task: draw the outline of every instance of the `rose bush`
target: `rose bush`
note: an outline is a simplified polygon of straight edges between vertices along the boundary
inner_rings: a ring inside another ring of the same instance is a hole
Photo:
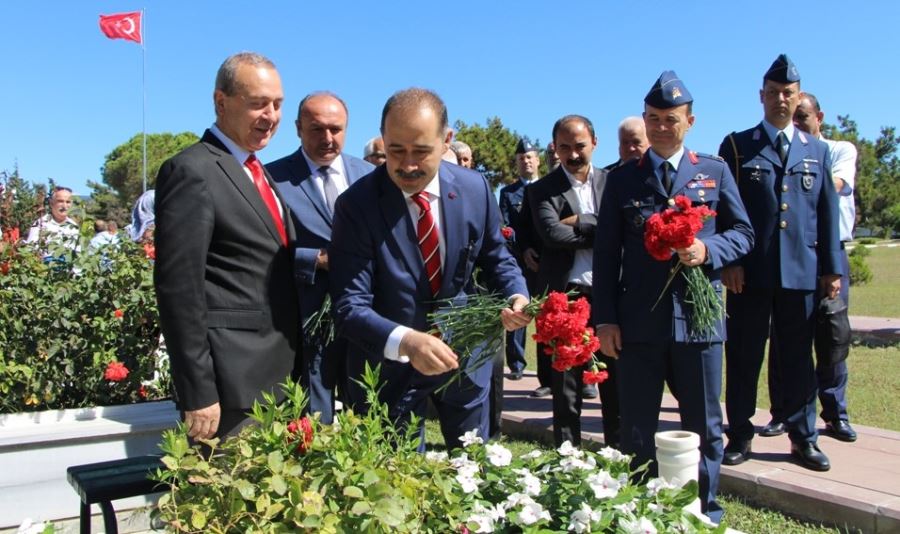
[[[377,373],[368,369],[364,381],[371,409],[363,416],[348,410],[338,413],[335,425],[326,426],[301,416],[306,396],[298,384],[284,384],[286,400],[278,404],[271,395],[252,409],[257,425],[244,428],[238,437],[223,441],[209,440],[210,452],[190,447],[183,427],[166,433],[162,446],[166,468],[155,475],[171,488],[159,501],[157,513],[174,530],[182,532],[564,532],[709,532],[714,530],[683,509],[697,497],[696,481],[677,489],[656,478],[643,485],[635,482],[642,474],[629,471],[629,457],[609,448],[596,452],[577,449],[567,443],[555,450],[537,450],[518,457],[498,442],[485,445],[474,431],[460,438],[465,447],[448,456],[446,452],[417,453],[418,435],[396,429],[385,406],[377,402]]]
[[[51,251],[53,261],[43,262],[33,247],[16,242],[10,234],[0,255],[0,311],[0,412],[4,413],[130,403],[167,397],[169,389],[167,362],[160,348],[160,336],[152,277],[152,263],[142,248],[126,239],[117,247],[108,247],[97,253],[83,252],[77,256],[61,248]]]

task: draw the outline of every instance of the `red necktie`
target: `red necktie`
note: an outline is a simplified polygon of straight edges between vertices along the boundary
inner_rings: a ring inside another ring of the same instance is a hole
[[[423,259],[433,297],[438,295],[441,285],[441,264],[438,232],[431,212],[431,208],[427,193],[423,191],[412,196],[420,211],[417,223],[417,230],[418,244]]]
[[[261,196],[278,230],[283,245],[287,246],[287,238],[283,220],[277,204],[272,190],[265,178],[261,164],[253,153],[246,160],[245,165],[250,169],[254,184]]]

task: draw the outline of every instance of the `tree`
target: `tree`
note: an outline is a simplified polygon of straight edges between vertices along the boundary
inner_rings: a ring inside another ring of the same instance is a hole
[[[33,184],[20,177],[17,164],[12,172],[0,171],[0,226],[6,231],[15,228],[19,229],[20,237],[24,238],[33,222],[44,212],[47,195],[48,187],[41,184]]]
[[[466,143],[472,148],[475,165],[475,169],[483,174],[494,188],[506,183],[510,183],[517,178],[515,162],[515,150],[518,142],[521,136],[505,127],[497,116],[487,119],[487,126],[483,127],[475,123],[470,126],[459,120],[454,124],[456,131],[455,139]],[[547,167],[541,152],[541,174],[545,173]],[[534,140],[533,145],[540,146],[540,141]]]
[[[126,142],[113,149],[106,157],[101,171],[103,184],[92,182],[87,183],[93,190],[92,201],[88,207],[88,213],[103,218],[109,216],[107,212],[129,213],[133,204],[142,192],[143,161],[142,146],[142,134],[137,134]],[[147,135],[147,188],[153,188],[158,171],[163,162],[199,139],[193,132],[183,132],[178,134],[164,133]]]
[[[900,139],[894,127],[882,127],[879,137],[873,142],[860,136],[856,123],[847,116],[838,115],[838,126],[824,124],[822,133],[826,138],[846,140],[853,143],[858,151],[855,197],[857,206],[858,226],[880,230],[887,238],[900,229],[900,160],[897,155]]]

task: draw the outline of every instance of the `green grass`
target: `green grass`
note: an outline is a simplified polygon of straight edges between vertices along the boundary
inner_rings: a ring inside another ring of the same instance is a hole
[[[851,287],[850,307],[850,315],[900,318],[900,268],[900,247],[888,248],[884,246],[879,246],[874,248],[870,248],[871,254],[865,258],[874,276],[871,281],[864,285],[856,285]]]

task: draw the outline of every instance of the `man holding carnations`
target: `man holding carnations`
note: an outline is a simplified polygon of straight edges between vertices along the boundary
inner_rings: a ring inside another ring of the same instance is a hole
[[[649,476],[656,476],[655,441],[664,382],[668,376],[677,391],[682,428],[700,435],[699,495],[703,512],[714,522],[719,522],[724,512],[715,499],[723,451],[721,405],[723,317],[719,311],[709,326],[702,320],[712,309],[697,305],[690,292],[696,288],[713,290],[713,308],[721,310],[720,269],[744,255],[753,247],[753,232],[733,177],[721,159],[685,150],[684,137],[694,122],[691,94],[673,71],[664,71],[645,98],[644,119],[651,149],[638,160],[631,161],[610,172],[599,211],[593,261],[593,319],[604,355],[617,358],[621,417],[621,451],[634,455],[635,466],[651,461]],[[697,210],[699,220],[684,216],[685,230],[659,236],[678,244],[662,251],[645,234],[648,220],[677,221],[677,216]]]

